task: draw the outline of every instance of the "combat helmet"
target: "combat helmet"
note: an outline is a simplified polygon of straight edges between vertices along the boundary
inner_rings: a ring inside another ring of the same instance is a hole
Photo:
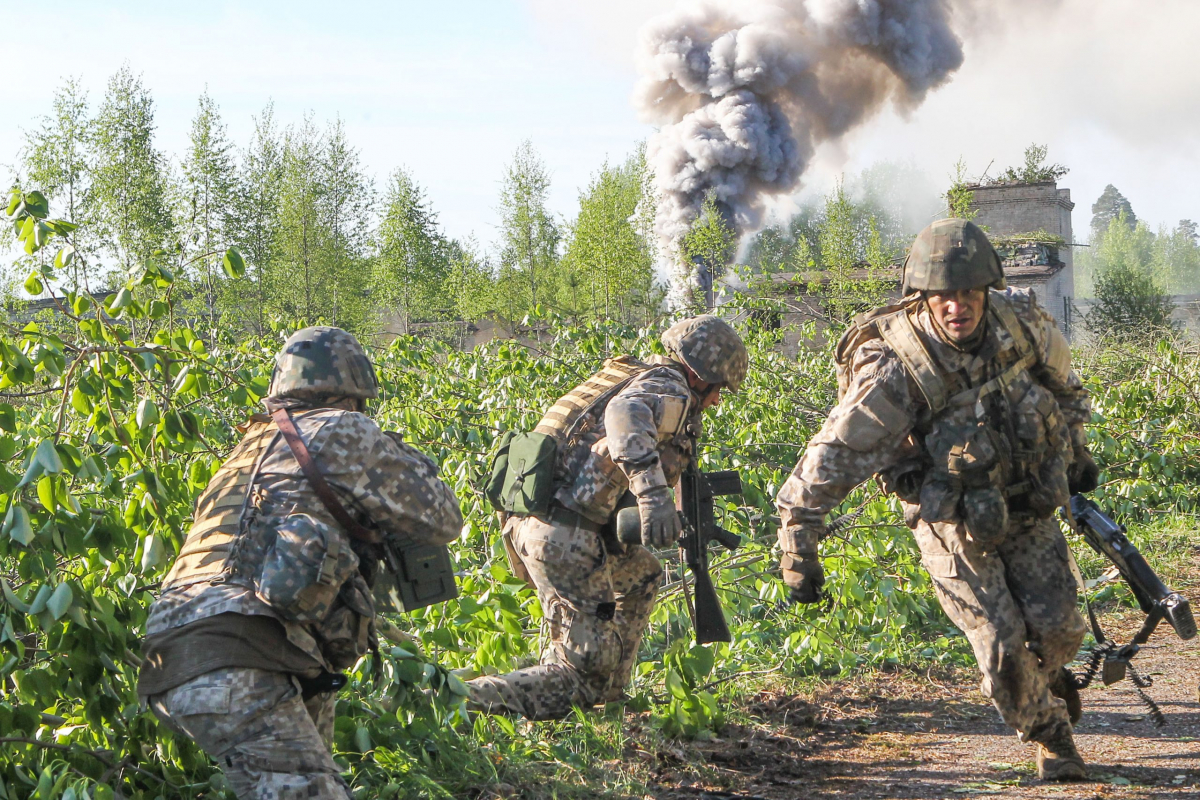
[[[662,333],[661,341],[673,358],[689,367],[701,380],[711,384],[723,384],[736,393],[746,375],[748,366],[748,354],[740,337],[734,329],[721,318],[711,315],[701,315],[679,321]]]
[[[334,395],[366,399],[377,398],[378,386],[374,368],[357,339],[346,331],[336,327],[316,326],[301,329],[288,338],[276,358],[276,363],[267,396],[299,398]]]
[[[1007,287],[999,256],[983,231],[972,222],[959,218],[946,218],[934,222],[918,234],[904,263],[902,292],[906,295],[914,291],[944,292],[987,287],[1002,289]]]

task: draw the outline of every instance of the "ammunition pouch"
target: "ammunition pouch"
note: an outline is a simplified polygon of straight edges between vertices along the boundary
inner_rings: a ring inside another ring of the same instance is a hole
[[[485,495],[495,510],[523,516],[544,515],[548,512],[553,491],[557,456],[557,439],[547,434],[509,432],[502,438],[493,456],[492,467],[485,489]]]
[[[379,577],[373,589],[374,598],[388,609],[410,611],[457,597],[453,566],[447,545],[429,544],[398,546],[390,542],[385,542],[385,559],[388,567]]]

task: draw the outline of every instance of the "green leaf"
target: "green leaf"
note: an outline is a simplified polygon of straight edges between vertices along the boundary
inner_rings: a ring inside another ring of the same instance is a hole
[[[67,612],[73,603],[73,593],[70,587],[67,583],[60,583],[55,589],[47,602],[46,607],[51,613],[55,620],[61,619]]]
[[[38,498],[41,503],[47,510],[53,514],[57,509],[57,502],[55,496],[54,478],[46,474],[39,480],[37,486],[37,492]]]
[[[20,208],[23,202],[22,194],[19,190],[15,189],[9,193],[9,202],[7,208],[7,215],[11,217],[16,213],[18,208]]]
[[[46,439],[39,444],[35,453],[34,459],[46,473],[55,474],[62,472],[64,467],[55,446],[53,440]]]
[[[39,191],[33,191],[25,194],[24,197],[25,209],[30,215],[41,219],[46,217],[49,212],[49,204],[47,199],[43,193]]]
[[[458,696],[465,697],[469,695],[469,689],[464,681],[456,675],[450,673],[447,677],[447,684],[451,692]]]
[[[369,731],[366,727],[361,725],[356,728],[354,739],[355,748],[361,753],[368,753],[372,748],[372,742]]]
[[[667,671],[666,680],[666,687],[671,694],[677,699],[682,700],[687,697],[687,690],[681,677],[676,670],[672,669]]]
[[[245,264],[242,256],[237,248],[229,248],[224,255],[222,263],[222,267],[227,276],[231,278],[239,278],[244,276],[245,272]]]
[[[144,429],[150,426],[157,424],[160,419],[159,410],[151,398],[145,398],[139,403],[136,414],[136,420],[138,427]]]
[[[74,247],[68,244],[61,248],[59,250],[55,257],[54,266],[59,269],[65,268],[71,265],[74,260],[75,251]]]
[[[73,304],[73,311],[78,316],[85,314],[92,307],[92,299],[86,294],[80,294],[75,297]]]
[[[6,602],[12,607],[23,613],[28,613],[29,609],[29,605],[18,598],[8,581],[4,578],[0,578],[0,589]]]
[[[111,315],[122,309],[131,305],[133,301],[133,295],[127,287],[123,287],[113,298],[108,306],[108,311]]]
[[[0,403],[0,429],[12,433],[16,432],[15,408],[10,404],[6,403]]]
[[[25,290],[30,294],[35,296],[41,294],[44,290],[44,286],[40,278],[39,273],[35,271],[28,276],[24,283]]]
[[[145,539],[141,563],[142,572],[150,572],[163,562],[165,553],[165,549],[161,538],[157,536],[150,536]]]

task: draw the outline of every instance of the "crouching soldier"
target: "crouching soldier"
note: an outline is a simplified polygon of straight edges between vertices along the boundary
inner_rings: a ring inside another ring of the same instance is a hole
[[[374,368],[353,335],[337,328],[313,327],[291,335],[277,357],[265,414],[252,417],[240,442],[200,496],[192,527],[149,615],[138,692],[170,729],[193,739],[218,763],[239,799],[349,798],[348,790],[331,755],[336,689],[344,683],[343,671],[374,646],[374,608],[370,586],[381,563],[380,537],[413,545],[443,545],[460,531],[462,520],[457,501],[430,460],[392,434],[386,434],[363,412],[366,400],[378,396]]]
[[[748,355],[739,335],[721,318],[705,315],[677,322],[661,335],[668,355],[642,362],[627,356],[608,360],[603,369],[556,402],[531,434],[520,434],[511,440],[505,487],[498,487],[493,501],[510,513],[503,531],[513,571],[536,586],[548,639],[540,665],[470,681],[470,707],[477,711],[521,714],[532,719],[560,719],[576,708],[620,699],[630,679],[663,570],[652,550],[672,546],[683,531],[671,489],[697,451],[701,412],[719,403],[721,390],[737,391],[747,371]],[[618,508],[635,504],[638,509],[642,544],[618,543],[612,529]]]
[[[1078,693],[1065,666],[1073,659],[1085,633],[1064,538],[1053,515],[1072,493],[1095,489],[1098,471],[1086,447],[1087,395],[1071,366],[1069,347],[1053,320],[1027,291],[1007,289],[998,256],[981,229],[962,219],[943,219],[917,236],[904,267],[902,303],[860,316],[840,341],[837,354],[841,399],[778,494],[783,575],[797,602],[817,602],[824,578],[817,548],[826,515],[858,484],[875,474],[884,490],[898,495],[945,613],[970,641],[983,677],[982,690],[1024,742],[1036,742],[1039,776],[1053,780],[1084,779],[1085,767],[1074,743],[1072,725],[1079,713]]]

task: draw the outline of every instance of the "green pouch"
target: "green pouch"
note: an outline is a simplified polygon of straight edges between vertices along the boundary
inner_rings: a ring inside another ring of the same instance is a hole
[[[543,515],[548,512],[556,465],[557,443],[555,438],[547,434],[531,433],[520,433],[512,435],[507,444],[507,464],[500,494],[500,507],[505,511],[521,515]]]
[[[495,511],[505,511],[502,495],[509,464],[509,446],[514,436],[512,430],[503,434],[497,442],[491,458],[491,465],[490,472],[484,487],[484,494]]]

